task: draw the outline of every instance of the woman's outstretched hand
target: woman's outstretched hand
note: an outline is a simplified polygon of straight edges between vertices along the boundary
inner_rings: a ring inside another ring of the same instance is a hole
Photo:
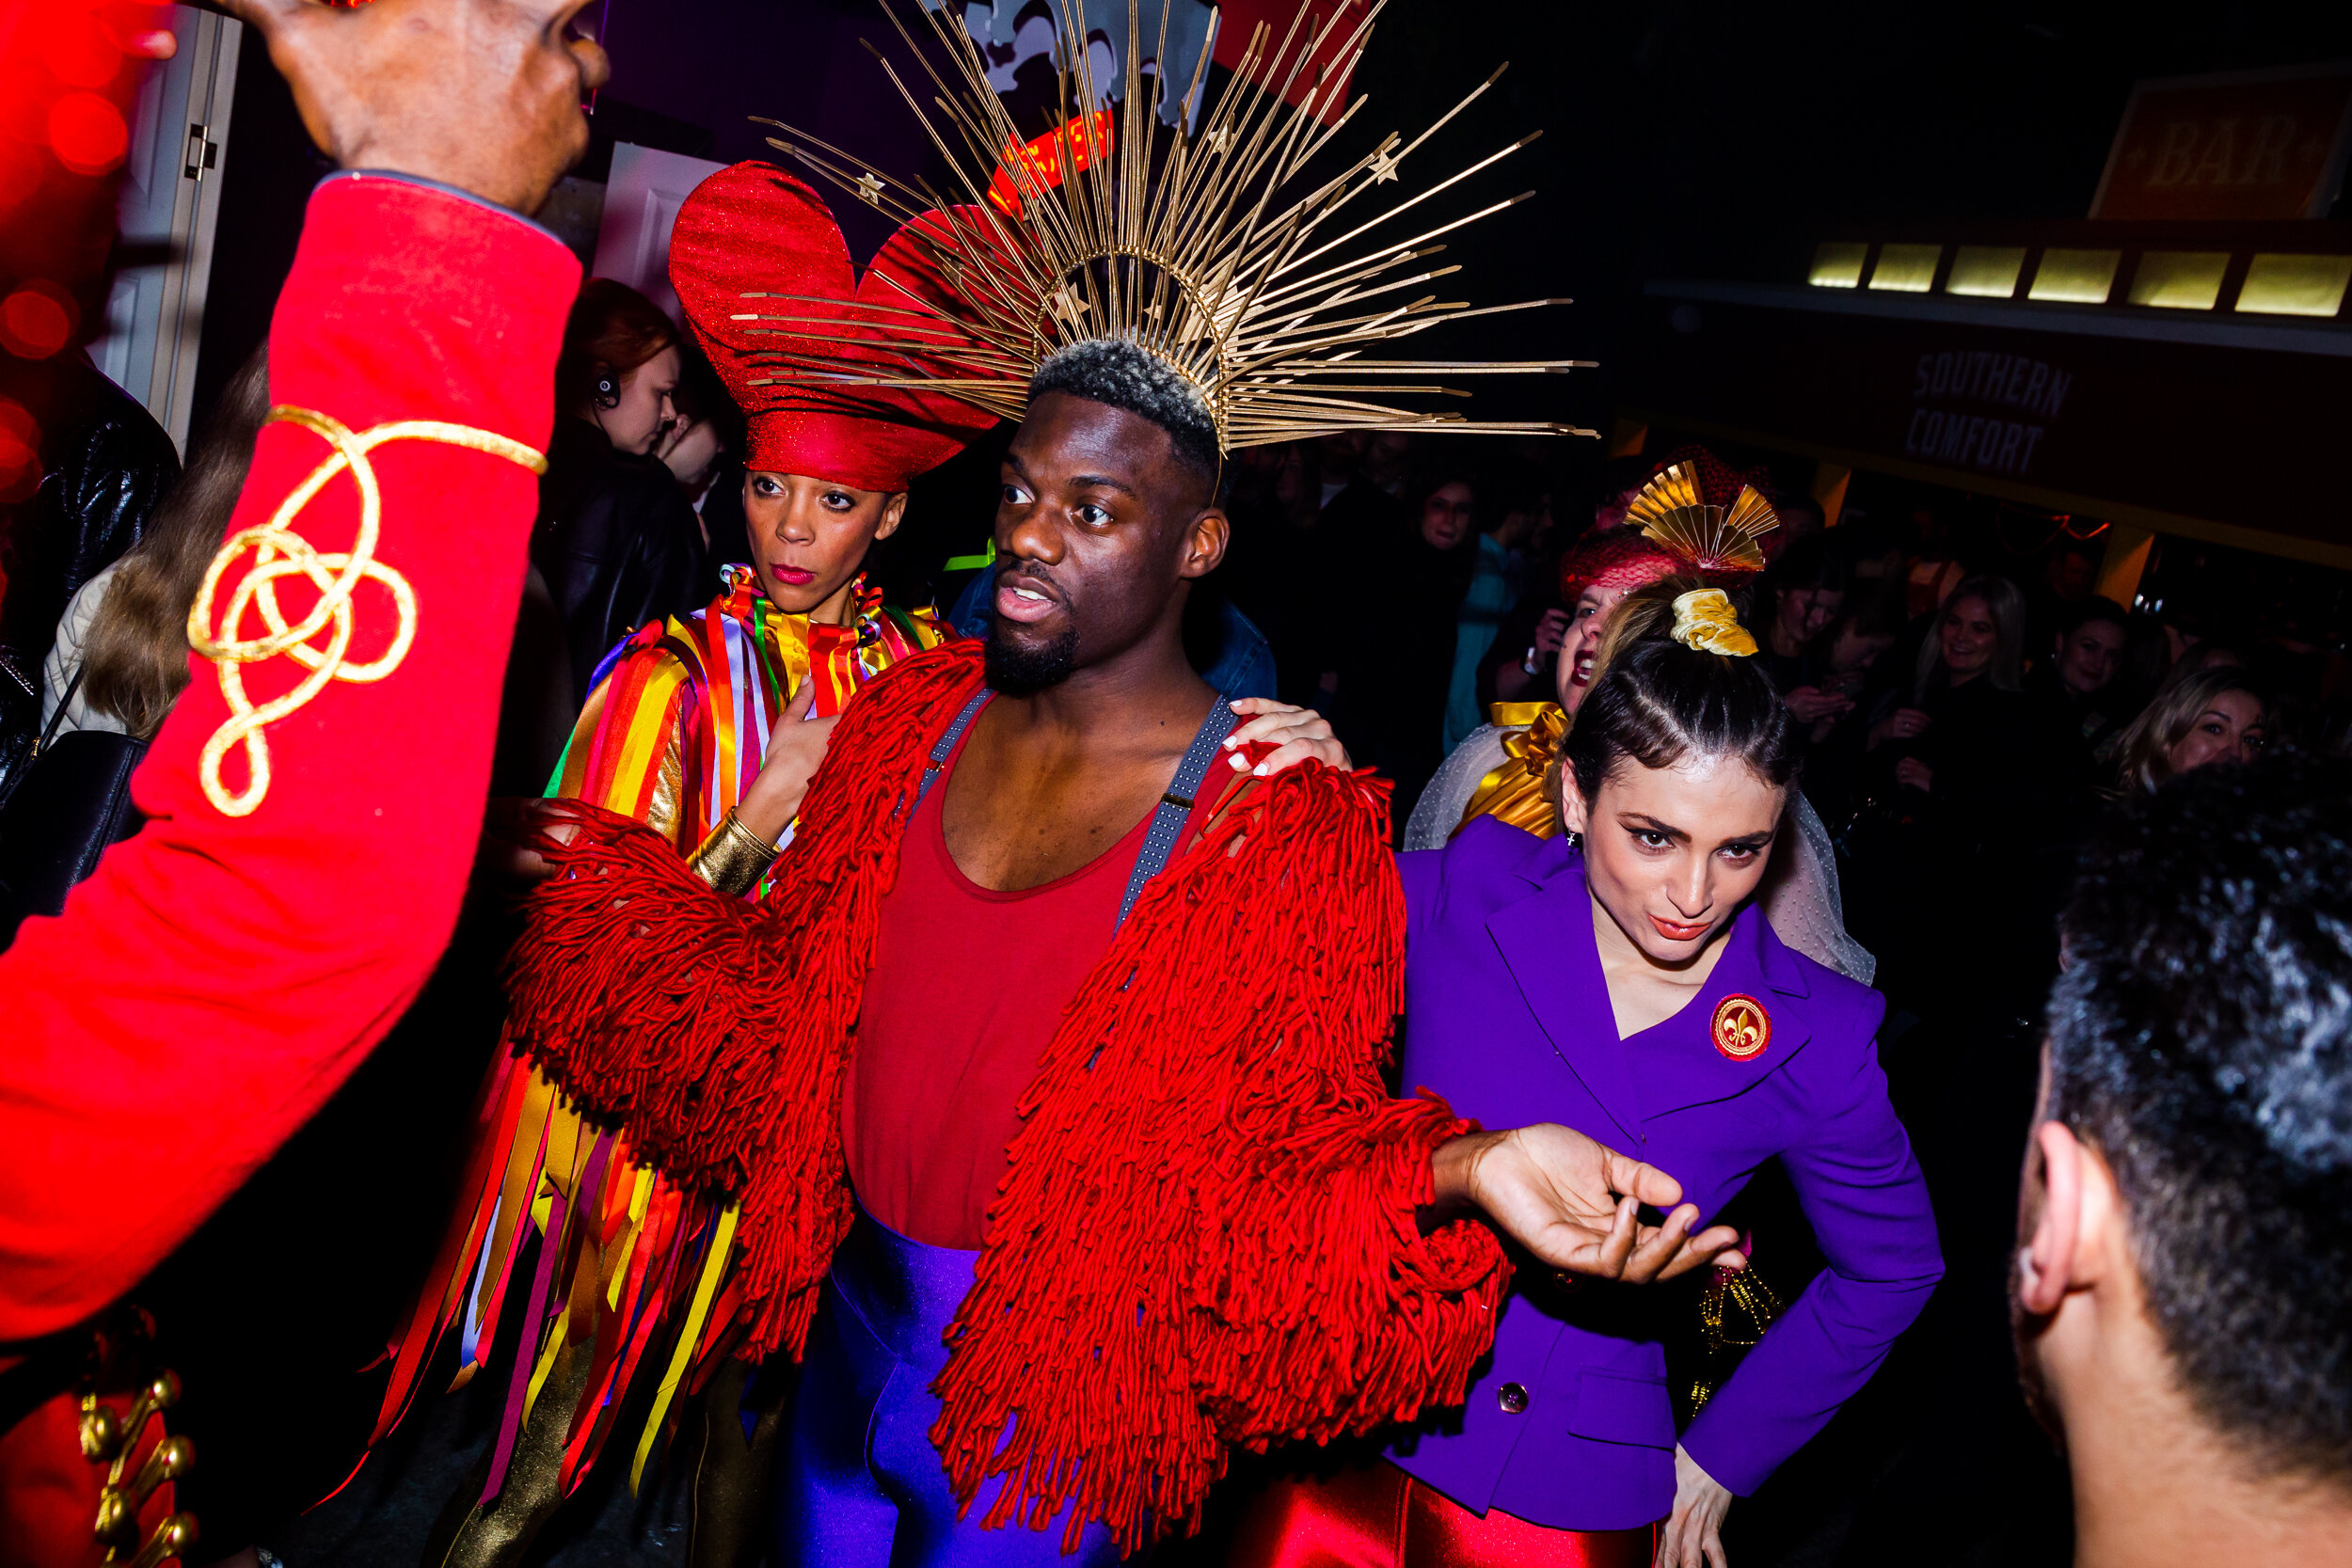
[[[1680,1204],[1679,1182],[1651,1165],[1629,1158],[1567,1127],[1546,1122],[1504,1132],[1469,1133],[1438,1148],[1432,1162],[1439,1206],[1472,1204],[1545,1264],[1572,1275],[1638,1283],[1666,1279],[1710,1262],[1739,1268],[1736,1228],[1720,1225],[1693,1236],[1696,1207]],[[1642,1205],[1672,1210],[1661,1227],[1641,1224],[1637,1212]]]
[[[1236,772],[1247,768],[1253,776],[1265,777],[1311,759],[1349,771],[1354,765],[1323,714],[1264,698],[1244,698],[1231,702],[1232,710],[1244,720],[1222,743]],[[1251,768],[1238,749],[1256,740],[1273,744],[1277,749]]]
[[[1710,1477],[1678,1444],[1676,1452],[1677,1490],[1671,1515],[1661,1533],[1653,1568],[1727,1568],[1727,1559],[1721,1539],[1722,1525],[1735,1495]]]

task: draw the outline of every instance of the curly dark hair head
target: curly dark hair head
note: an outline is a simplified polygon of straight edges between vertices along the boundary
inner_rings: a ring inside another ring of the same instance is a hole
[[[1686,646],[1672,636],[1677,598],[1703,586],[1692,578],[1672,578],[1643,588],[1623,600],[1613,616],[1597,661],[1597,673],[1568,728],[1560,757],[1585,800],[1592,801],[1610,774],[1629,758],[1648,768],[1669,768],[1692,756],[1738,756],[1774,788],[1789,786],[1802,768],[1804,737],[1757,657],[1733,657]]]
[[[2148,1306],[2193,1405],[2215,1430],[2274,1465],[2344,1485],[2352,1476],[2352,764],[2307,757],[2270,757],[2243,769],[2199,769],[2129,801],[2116,816],[2090,861],[2061,924],[2070,961],[2049,1003],[2050,1115],[2104,1153],[2125,1203]]]
[[[1031,400],[1055,390],[1124,410],[1157,426],[1168,433],[1178,458],[1214,488],[1221,468],[1220,447],[1215,420],[1199,394],[1173,368],[1134,343],[1117,338],[1082,341],[1057,351],[1039,367],[1029,385]]]

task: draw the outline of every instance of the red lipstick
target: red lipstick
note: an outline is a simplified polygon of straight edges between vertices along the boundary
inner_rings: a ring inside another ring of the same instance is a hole
[[[1655,928],[1668,941],[1678,942],[1693,941],[1705,935],[1711,927],[1711,922],[1701,922],[1691,924],[1677,924],[1652,914],[1647,917]]]
[[[780,563],[771,568],[778,581],[794,586],[802,586],[813,581],[817,574]]]

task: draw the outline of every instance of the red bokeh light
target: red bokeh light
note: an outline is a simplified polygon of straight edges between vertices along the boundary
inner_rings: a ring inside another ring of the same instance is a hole
[[[46,40],[41,58],[52,74],[61,83],[73,87],[95,88],[108,86],[120,67],[123,51],[107,36],[96,16],[60,17]]]
[[[6,214],[34,193],[41,183],[42,170],[40,163],[32,157],[21,156],[0,157],[0,214]]]
[[[68,292],[45,280],[35,280],[19,288],[0,303],[0,344],[21,358],[44,359],[63,349],[72,339],[79,310]]]
[[[57,157],[68,168],[81,174],[99,174],[115,167],[127,150],[128,128],[120,110],[95,92],[78,91],[62,95],[51,108],[48,117],[49,141]]]
[[[8,398],[0,398],[0,504],[20,501],[32,496],[41,475],[38,451],[40,434],[37,422],[22,405]]]

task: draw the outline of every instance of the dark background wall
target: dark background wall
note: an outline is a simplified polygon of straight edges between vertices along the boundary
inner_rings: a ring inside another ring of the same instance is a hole
[[[1606,429],[1625,299],[1648,277],[1792,276],[1824,223],[1860,217],[2078,217],[2085,214],[2133,80],[2352,55],[2352,7],[2296,4],[1733,4],[1719,0],[1644,0],[1614,6],[1528,0],[1390,0],[1353,86],[1371,99],[1343,139],[1356,148],[1392,129],[1418,131],[1507,58],[1512,67],[1497,88],[1414,157],[1422,179],[1541,128],[1543,140],[1428,208],[1448,216],[1531,187],[1540,196],[1453,239],[1447,260],[1467,263],[1454,296],[1487,302],[1568,294],[1573,307],[1462,326],[1446,352],[1601,359],[1601,369],[1565,378],[1482,384],[1475,407],[1498,417],[1552,417]],[[603,18],[614,75],[601,96],[590,178],[616,137],[728,161],[770,155],[756,114],[807,127],[898,173],[921,173],[930,148],[862,40],[912,65],[875,0],[610,0]],[[302,197],[322,171],[261,51],[244,52],[201,388],[216,388],[259,339],[298,230]],[[886,233],[875,214],[837,203],[856,254],[871,253]]]

